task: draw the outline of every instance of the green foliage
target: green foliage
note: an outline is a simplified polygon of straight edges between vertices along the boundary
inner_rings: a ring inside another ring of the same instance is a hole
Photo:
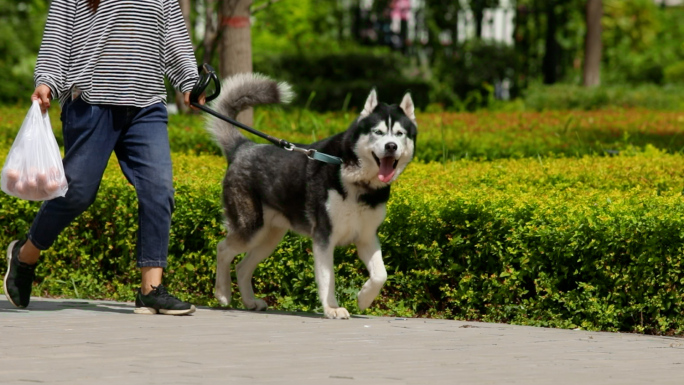
[[[255,62],[255,71],[266,73],[275,78],[288,81],[293,85],[297,96],[294,102],[295,105],[321,111],[336,111],[348,106],[362,106],[371,89],[376,88],[380,95],[397,95],[400,99],[406,91],[411,91],[415,104],[420,108],[424,108],[429,102],[429,83],[419,78],[406,76],[405,73],[409,67],[409,60],[397,53],[393,53],[383,49],[349,49],[342,53],[330,52],[318,54],[303,54],[269,56]]]
[[[429,102],[429,86],[426,82],[419,80],[407,80],[399,78],[394,81],[373,81],[363,80],[341,83],[319,79],[310,83],[300,83],[295,85],[295,90],[301,95],[297,103],[299,107],[308,107],[320,111],[327,111],[342,110],[350,106],[363,106],[371,90],[375,89],[379,95],[384,95],[388,97],[399,98],[395,103],[399,102],[405,93],[410,92],[417,108],[426,108]],[[303,96],[309,96],[304,100]]]
[[[412,164],[393,189],[387,217],[379,232],[390,279],[368,314],[443,317],[546,326],[666,334],[682,334],[683,274],[681,256],[684,251],[684,205],[680,194],[684,185],[683,157],[648,148],[644,152],[613,157],[551,158]],[[98,201],[59,237],[38,268],[37,294],[61,296],[131,300],[138,281],[133,245],[137,228],[135,195],[112,160],[103,181]],[[166,282],[183,298],[201,304],[216,305],[213,295],[216,244],[225,234],[221,225],[220,184],[225,164],[222,158],[211,156],[174,155],[177,207],[174,215]],[[313,311],[319,309],[313,272],[310,241],[291,234],[285,237],[272,257],[260,265],[254,278],[255,290],[277,309]],[[342,305],[358,313],[354,296],[368,276],[353,247],[336,249],[337,294]],[[3,194],[0,198],[1,245],[24,233],[39,205],[20,201]],[[240,307],[236,285],[233,306]]]
[[[0,25],[0,103],[14,102],[27,99],[33,91],[33,72],[39,48],[48,7],[48,0],[0,0],[0,13],[2,21]]]
[[[684,12],[681,7],[660,7],[650,0],[607,0],[603,2],[602,35],[603,46],[601,84],[613,85],[650,83],[663,84],[665,68],[684,59],[684,26],[681,22]],[[520,70],[517,74],[524,85],[533,84],[541,79],[547,34],[547,7],[553,7],[558,21],[554,38],[560,48],[557,55],[558,67],[554,69],[562,82],[581,84],[586,30],[585,11],[586,1],[570,0],[556,0],[544,2],[536,0],[517,0],[515,44]]]
[[[664,73],[665,81],[669,83],[673,83],[684,84],[684,61],[681,61],[671,65],[664,69]]]
[[[473,111],[492,104],[494,100],[494,84],[506,79],[513,80],[511,92],[512,96],[517,96],[520,84],[516,82],[519,67],[514,48],[501,43],[483,41],[478,39],[456,46],[454,54],[436,59],[434,67],[435,77],[432,86],[431,101],[435,103],[442,103],[448,109]]]
[[[419,130],[417,159],[423,161],[442,161],[466,158],[473,159],[491,159],[552,156],[610,155],[621,152],[631,152],[649,145],[673,153],[684,151],[684,114],[673,112],[617,109],[606,111],[552,111],[544,113],[532,112],[418,113]],[[286,110],[279,108],[258,108],[255,114],[254,127],[271,135],[297,143],[310,143],[345,130],[357,116],[362,104],[349,105],[350,112],[317,114],[307,110]],[[205,115],[171,115],[169,133],[172,150],[181,153],[222,155],[219,148],[204,129]],[[596,103],[586,96],[587,89],[580,87],[555,86],[537,99],[530,97],[531,101],[539,101],[535,109],[546,110],[561,106],[592,109]],[[0,144],[11,145],[28,109],[0,107]],[[653,105],[659,99],[646,90],[642,94],[635,93],[625,104],[632,100]],[[54,107],[50,112],[57,139],[61,145],[61,134],[58,109]],[[249,135],[251,139],[264,143],[262,139]],[[590,106],[578,104],[590,100]],[[680,103],[683,99],[669,98]]]
[[[13,105],[15,106],[6,106],[0,105],[0,148],[5,148],[9,149],[17,134],[31,106],[29,97],[28,96],[22,100],[24,103]],[[60,118],[61,112],[57,102],[57,106],[49,110],[49,114],[52,127],[59,145],[63,146]]]
[[[606,0],[604,7],[605,16],[602,23],[606,30],[603,36],[605,42],[608,43],[608,47],[616,47],[624,45],[629,49],[633,51],[642,51],[655,42],[659,28],[658,8],[653,1],[645,0],[631,0],[627,1],[615,0]]]
[[[545,70],[552,72],[559,79],[565,79],[572,75],[573,69],[576,69],[575,62],[583,52],[584,36],[586,32],[585,11],[585,0],[550,0],[546,1],[532,0],[516,0],[515,30],[513,35],[515,42],[515,49],[518,54],[517,60],[520,70],[515,80],[525,85],[529,82],[541,81],[544,75],[544,58],[557,63],[552,67]],[[546,50],[549,45],[548,39],[553,39],[558,48],[548,58]],[[548,21],[552,12],[556,20]],[[549,33],[550,28],[556,33]]]
[[[684,150],[684,117],[681,113],[634,110],[614,110],[610,111],[556,111],[544,113],[531,112],[421,113],[417,115],[419,127],[417,160],[426,161],[441,161],[465,158],[474,159],[491,159],[547,156],[566,156],[573,157],[592,154],[607,155],[623,152],[631,152],[649,145],[674,153]],[[309,143],[342,131],[357,117],[356,113],[335,113],[315,114],[305,110],[257,109],[254,127],[275,136],[297,143]],[[173,151],[221,155],[220,151],[205,132],[203,127],[204,119],[199,117],[172,116],[169,130]],[[358,111],[361,107],[357,105],[353,107]]]
[[[551,86],[545,86],[537,84],[531,86],[525,91],[524,102],[526,109],[539,111],[556,110],[596,110],[610,108],[643,108],[653,110],[667,110],[676,111],[684,108],[684,90],[675,86],[659,86],[652,84],[644,84],[636,86],[619,85],[595,87],[590,88],[569,84],[558,84]],[[673,67],[672,72],[672,83],[676,80],[677,69]]]
[[[628,82],[633,83],[651,83],[660,84],[664,82],[664,69],[669,66],[684,59],[684,27],[681,22],[684,13],[684,9],[672,8],[658,8],[653,1],[645,0],[612,0],[605,2],[605,15],[603,19],[604,34],[603,32],[605,66],[602,76],[605,83],[611,84]]]
[[[338,2],[305,0],[294,2],[283,1],[271,4],[264,10],[255,14],[252,29],[253,54],[257,62],[263,55],[271,55],[275,52],[287,54],[326,53],[338,51],[344,44],[340,35],[343,22],[342,10]]]
[[[412,46],[401,54],[381,46],[367,47],[359,34],[366,26],[356,10],[357,2],[321,1],[304,0],[296,2],[276,2],[254,14],[252,30],[254,70],[294,83],[299,96],[294,105],[313,109],[334,111],[357,104],[373,86],[383,93],[401,93],[412,90],[417,105],[423,109],[430,105],[443,110],[468,111],[483,109],[518,108],[521,103],[503,104],[495,99],[495,85],[504,78],[510,82],[510,93],[513,98],[519,97],[528,85],[532,85],[531,98],[536,98],[541,90],[534,85],[541,77],[545,46],[548,11],[554,9],[558,23],[554,37],[559,47],[556,71],[563,82],[580,84],[585,36],[584,0],[557,0],[551,1],[517,0],[514,33],[515,46],[511,47],[476,39],[463,43],[448,44],[439,37],[454,41],[453,21],[459,8],[468,4],[477,9],[496,1],[479,1],[456,3],[429,1],[422,13],[428,39]],[[602,82],[609,85],[678,83],[681,76],[680,64],[684,59],[684,7],[658,7],[650,0],[611,0],[604,3]],[[25,101],[33,89],[32,75],[49,4],[47,0],[0,0],[0,12],[3,16],[0,32],[0,105]],[[679,103],[663,99],[661,94],[670,92],[653,88],[653,97],[639,95],[625,101],[612,89],[587,94],[589,101],[596,101],[589,108],[605,105],[648,105],[652,99],[658,107],[679,108]],[[374,14],[382,19],[382,10],[389,2],[376,0]],[[191,22],[197,24],[202,10],[192,6]],[[198,61],[204,53],[203,43],[196,40]],[[614,94],[618,95],[617,100],[604,100]],[[538,98],[527,104],[533,106],[540,102]],[[255,1],[254,10],[265,3]],[[580,108],[590,104],[580,99]],[[209,59],[217,66],[216,58]]]
[[[682,335],[683,277],[681,256],[684,251],[683,213],[684,115],[680,112],[628,110],[493,113],[419,113],[418,160],[438,160],[443,163],[412,163],[393,188],[387,217],[379,232],[389,276],[385,289],[367,314],[455,318],[546,326]],[[61,234],[53,248],[45,252],[39,268],[36,295],[132,300],[140,274],[135,265],[135,235],[138,225],[135,193],[112,159],[103,180],[97,201]],[[165,281],[181,298],[214,307],[215,249],[225,233],[222,223],[220,180],[227,165],[203,128],[204,116],[173,116],[169,128],[174,154],[176,201]],[[289,233],[271,258],[261,264],[254,277],[255,290],[274,308],[285,310],[320,311],[312,266],[311,241]],[[350,112],[315,114],[307,110],[257,109],[255,127],[295,142],[311,142],[345,129],[357,114]],[[368,276],[353,246],[336,249],[337,295],[342,305],[359,313],[354,297]],[[40,205],[0,194],[0,245],[26,233]],[[5,155],[28,108],[0,108],[0,163]],[[50,112],[59,139],[58,107]],[[236,285],[232,307],[242,307]]]
[[[257,15],[252,29],[255,69],[294,83],[300,97],[297,105],[340,112],[317,114],[307,109],[257,109],[254,127],[294,142],[309,143],[345,129],[358,113],[371,87],[378,87],[381,100],[396,104],[406,89],[411,89],[419,107],[439,111],[419,114],[418,157],[394,187],[387,218],[379,231],[389,275],[388,284],[367,314],[456,318],[547,326],[681,335],[684,331],[682,255],[684,251],[682,150],[684,146],[684,95],[674,84],[681,82],[684,53],[684,9],[657,9],[650,0],[605,1],[603,81],[611,86],[588,90],[577,86],[538,87],[547,22],[541,0],[518,0],[515,51],[486,42],[470,42],[453,51],[433,46],[437,56],[427,57],[434,80],[428,81],[416,63],[382,49],[361,49],[353,43],[341,2],[277,2]],[[135,263],[135,233],[138,227],[136,196],[112,159],[103,180],[98,200],[60,236],[53,248],[44,253],[35,290],[36,295],[132,300],[140,278]],[[169,130],[174,156],[176,201],[165,281],[181,298],[214,307],[215,246],[223,237],[220,182],[225,166],[219,150],[203,130],[204,116],[171,116]],[[0,0],[0,103],[27,103],[48,2],[43,0]],[[288,233],[272,257],[262,263],[254,276],[255,291],[276,309],[320,311],[312,266],[311,241]],[[569,83],[578,83],[582,57],[583,1],[563,0],[552,3],[562,22],[555,37],[562,49],[559,69]],[[368,276],[353,246],[336,249],[337,295],[342,305],[358,313],[354,297]],[[0,194],[0,246],[25,233],[40,205]],[[514,90],[532,83],[519,112],[453,114],[443,109],[501,108],[493,99],[493,83],[506,77],[513,81]],[[0,162],[4,158],[29,106],[0,107]],[[634,110],[576,111],[639,106],[672,112]],[[59,108],[49,112],[60,144]],[[670,87],[612,85],[642,83],[673,83]],[[446,19],[434,21],[432,32],[444,27]],[[241,307],[236,284],[232,306]]]

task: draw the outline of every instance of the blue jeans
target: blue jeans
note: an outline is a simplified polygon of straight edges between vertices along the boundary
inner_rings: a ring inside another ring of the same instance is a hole
[[[94,202],[104,172],[113,151],[116,155],[124,175],[135,188],[138,198],[137,267],[166,267],[171,218],[174,206],[171,156],[167,129],[168,117],[165,105],[158,103],[145,108],[89,104],[78,98],[63,105],[62,116],[65,155],[63,160],[68,186],[67,196],[44,202],[33,222],[28,237],[39,250],[50,248],[64,228]]]

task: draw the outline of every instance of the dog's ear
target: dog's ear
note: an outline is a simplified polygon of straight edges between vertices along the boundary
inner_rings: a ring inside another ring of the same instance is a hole
[[[370,115],[378,104],[377,96],[376,91],[375,89],[372,89],[366,101],[364,108],[360,114],[360,118],[364,118]]]
[[[415,112],[415,107],[411,97],[410,93],[406,93],[401,103],[400,102],[400,107],[404,112],[407,117],[415,124],[416,124]]]

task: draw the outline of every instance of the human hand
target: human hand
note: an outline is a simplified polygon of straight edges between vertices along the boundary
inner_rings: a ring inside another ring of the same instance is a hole
[[[50,106],[51,95],[51,91],[49,87],[45,84],[41,84],[36,87],[34,92],[31,96],[31,101],[37,100],[40,106],[42,113],[46,113],[47,110]]]
[[[190,92],[185,92],[184,95],[184,104],[194,110],[198,110],[198,108],[190,104]],[[204,93],[203,93],[198,97],[198,102],[200,105],[204,105],[206,101],[206,98]]]

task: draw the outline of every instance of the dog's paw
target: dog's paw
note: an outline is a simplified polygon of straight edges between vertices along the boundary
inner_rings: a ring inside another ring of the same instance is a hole
[[[345,308],[341,307],[335,307],[337,308],[330,307],[326,307],[328,308],[324,308],[324,313],[327,318],[332,319],[347,319],[351,318],[349,313]]]
[[[263,300],[259,299],[255,299],[250,301],[248,300],[243,300],[243,303],[245,307],[249,310],[258,311],[265,311],[268,307],[267,303]]]
[[[221,306],[227,306],[230,304],[231,300],[231,295],[226,295],[217,291],[215,293],[215,297],[219,302]]]

